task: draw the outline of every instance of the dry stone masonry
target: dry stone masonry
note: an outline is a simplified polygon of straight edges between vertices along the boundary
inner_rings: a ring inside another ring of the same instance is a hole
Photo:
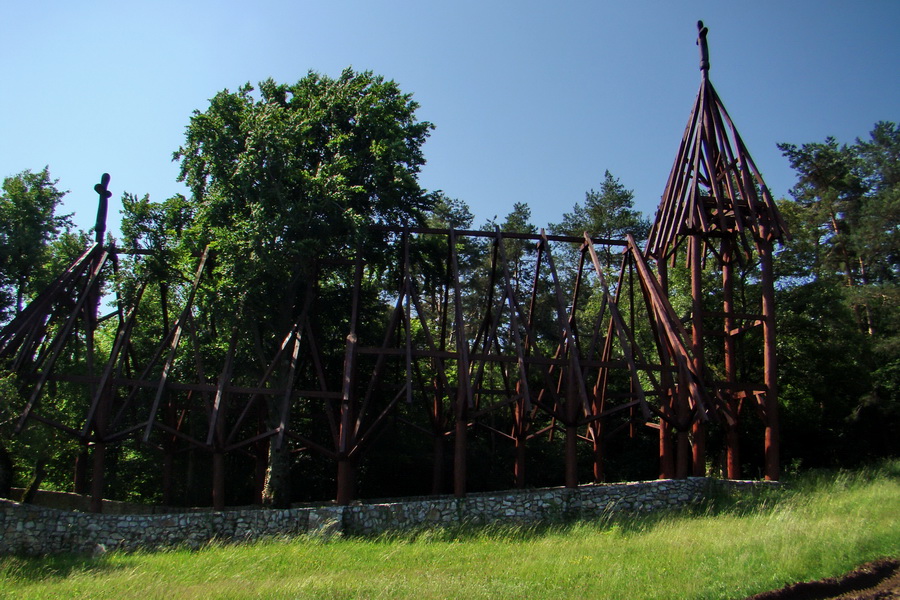
[[[0,500],[0,554],[42,555],[69,552],[94,552],[105,549],[135,550],[174,547],[198,548],[214,540],[236,543],[275,537],[298,536],[371,535],[393,530],[466,524],[561,522],[576,519],[594,519],[620,512],[636,513],[676,509],[692,505],[723,489],[742,492],[778,484],[773,482],[727,481],[704,478],[689,478],[681,480],[660,480],[634,483],[585,485],[574,489],[558,488],[471,494],[463,498],[436,496],[378,502],[357,503],[348,506],[320,505],[278,510],[247,509],[218,512],[188,512],[172,514],[98,514],[60,510]]]

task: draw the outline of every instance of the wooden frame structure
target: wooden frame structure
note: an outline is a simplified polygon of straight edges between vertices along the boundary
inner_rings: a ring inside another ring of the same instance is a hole
[[[705,30],[700,23],[702,83],[647,244],[643,251],[635,241],[518,233],[384,227],[380,230],[394,259],[389,278],[375,273],[363,247],[327,263],[294,299],[294,323],[284,331],[267,331],[269,353],[248,361],[251,315],[239,314],[225,330],[207,326],[216,308],[197,300],[209,276],[210,250],[196,257],[190,273],[171,267],[171,281],[182,281],[178,294],[153,294],[149,278],[121,292],[110,315],[99,317],[99,306],[122,256],[140,262],[142,253],[103,245],[109,176],[96,186],[100,199],[96,242],[0,333],[0,360],[19,376],[24,402],[16,429],[36,420],[74,436],[85,448],[75,482],[82,492],[86,452],[93,453],[92,507],[99,512],[104,489],[104,460],[106,445],[136,438],[163,453],[164,501],[170,500],[173,457],[194,448],[213,454],[212,501],[216,509],[225,506],[225,456],[239,451],[254,458],[256,488],[261,491],[270,452],[288,447],[316,453],[336,462],[336,502],[349,503],[356,495],[357,463],[389,421],[402,422],[434,439],[433,492],[441,492],[444,445],[453,444],[453,494],[467,493],[468,437],[478,427],[514,445],[514,482],[524,487],[528,442],[538,437],[563,437],[565,486],[578,486],[578,444],[590,444],[595,482],[604,480],[604,440],[621,433],[631,436],[648,427],[658,431],[661,478],[706,474],[706,427],[710,421],[725,424],[728,477],[739,477],[739,416],[744,399],[752,399],[765,425],[766,478],[778,479],[778,435],[772,243],[787,234],[773,200],[709,80]],[[764,377],[762,382],[738,382],[736,341],[757,324],[763,328]],[[734,302],[735,268],[760,261],[761,310],[739,312]],[[693,304],[688,328],[669,302],[669,270],[684,249]],[[723,308],[717,312],[704,305],[703,269],[721,270]],[[56,410],[51,386],[79,389],[80,409]],[[725,376],[717,378],[707,359],[710,346],[721,342]],[[164,331],[154,332],[143,315],[157,305],[164,313]]]
[[[701,84],[646,245],[646,256],[657,261],[661,286],[667,287],[667,265],[674,265],[679,251],[685,251],[692,299],[691,322],[691,342],[697,369],[709,373],[704,357],[708,336],[721,337],[724,354],[724,376],[717,382],[708,377],[708,385],[720,402],[722,416],[727,425],[727,473],[732,479],[740,476],[738,417],[744,399],[752,399],[765,425],[766,479],[779,479],[779,448],[773,257],[773,244],[789,235],[772,196],[709,78],[710,65],[706,29],[701,20],[698,24],[700,56]],[[761,382],[737,382],[736,342],[750,329],[758,326],[763,330],[764,376]],[[735,268],[757,260],[760,270],[761,304],[757,310],[739,312],[734,305]],[[721,273],[723,295],[721,312],[704,307],[703,272],[709,259]],[[701,422],[696,420],[693,430],[693,472],[698,475],[705,470],[705,431]],[[687,434],[683,431],[678,442],[683,454],[687,446]],[[686,458],[682,458],[674,472],[683,473],[686,469]],[[708,330],[708,323],[718,321],[717,330]],[[663,431],[661,443],[665,444],[667,432]],[[672,474],[671,465],[663,471]]]

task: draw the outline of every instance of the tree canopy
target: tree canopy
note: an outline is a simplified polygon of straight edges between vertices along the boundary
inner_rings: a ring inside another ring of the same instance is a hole
[[[889,122],[878,122],[867,139],[841,145],[830,136],[823,142],[778,145],[797,173],[798,180],[792,191],[794,202],[782,202],[783,213],[788,220],[794,236],[781,253],[778,269],[783,278],[780,296],[782,321],[781,349],[793,359],[784,361],[787,413],[791,419],[791,404],[818,408],[795,419],[822,450],[830,447],[832,462],[899,451],[900,447],[889,431],[900,424],[900,128]],[[818,343],[793,338],[805,327],[819,332]],[[796,354],[804,346],[808,352]],[[845,455],[837,458],[838,449]]]
[[[197,214],[191,233],[200,244],[213,243],[221,255],[252,262],[258,267],[283,267],[284,258],[308,258],[327,253],[335,244],[344,244],[366,224],[419,224],[433,201],[418,184],[417,175],[425,162],[422,147],[433,125],[416,119],[417,103],[394,82],[368,72],[357,73],[348,68],[337,79],[311,72],[295,84],[279,84],[270,79],[260,83],[258,93],[248,83],[234,92],[224,90],[212,98],[206,111],[195,111],[187,128],[185,143],[173,155],[180,163],[180,178],[189,185]]]
[[[623,239],[629,233],[639,241],[645,239],[649,231],[650,222],[640,211],[634,208],[634,192],[626,188],[622,183],[607,170],[604,175],[599,191],[592,189],[586,192],[583,204],[576,203],[571,212],[563,213],[561,222],[549,225],[553,233],[580,237],[585,232],[595,236],[607,239]]]
[[[66,192],[56,189],[58,181],[51,178],[49,167],[37,172],[26,170],[15,175],[4,178],[0,195],[0,322],[22,310],[23,304],[32,291],[38,291],[45,280],[39,276],[42,269],[51,263],[51,244],[71,227],[70,215],[57,215],[57,210]]]

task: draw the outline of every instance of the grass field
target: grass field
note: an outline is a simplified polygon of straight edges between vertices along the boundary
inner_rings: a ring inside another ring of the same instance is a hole
[[[0,597],[45,599],[56,598],[390,598],[599,598],[603,599],[678,598],[741,598],[792,582],[838,575],[876,558],[900,556],[900,460],[876,468],[852,472],[808,474],[797,479],[787,491],[741,499],[722,497],[689,512],[639,517],[618,517],[568,525],[424,531],[369,539],[292,539],[245,545],[214,545],[199,551],[178,550],[150,553],[110,553],[100,557],[70,556],[46,558],[0,558]]]

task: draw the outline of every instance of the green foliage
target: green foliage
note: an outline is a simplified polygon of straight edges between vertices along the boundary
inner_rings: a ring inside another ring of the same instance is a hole
[[[878,122],[867,140],[841,146],[831,137],[820,143],[778,145],[798,173],[798,182],[792,191],[794,202],[782,201],[780,207],[793,235],[779,254],[775,271],[782,277],[778,294],[782,399],[786,407],[784,437],[789,456],[802,459],[805,464],[848,464],[872,456],[896,455],[900,450],[896,434],[900,420],[900,276],[900,128],[891,122]]]
[[[143,325],[131,340],[139,361],[147,359],[186,305],[201,251],[210,248],[209,260],[191,307],[191,328],[172,367],[172,378],[214,377],[223,371],[228,353],[233,349],[230,377],[233,384],[255,386],[310,297],[314,297],[312,337],[323,341],[319,365],[301,357],[296,379],[317,382],[319,367],[326,379],[340,381],[343,349],[332,341],[346,337],[350,312],[349,286],[355,277],[350,260],[360,247],[368,248],[357,333],[364,340],[382,335],[387,309],[382,290],[395,290],[396,256],[389,256],[389,235],[373,229],[372,225],[425,225],[427,218],[446,219],[454,226],[470,226],[471,216],[464,204],[423,190],[416,179],[425,160],[421,148],[433,125],[416,120],[417,104],[391,80],[347,69],[336,80],[313,72],[291,85],[268,81],[217,93],[205,110],[192,114],[183,145],[173,155],[180,164],[180,177],[191,189],[190,197],[176,196],[159,204],[127,193],[123,198],[123,244],[139,253],[124,263],[116,289],[128,299],[144,289],[139,318]],[[175,467],[177,476],[200,482],[209,473],[205,458],[180,456]],[[182,425],[193,436],[203,436],[205,412],[194,409]],[[311,439],[330,447],[329,422],[309,423]],[[293,419],[312,420],[325,417],[319,405],[307,414],[298,398]],[[270,428],[279,425],[274,396],[266,400]],[[307,498],[311,488],[320,494],[331,485],[317,481],[293,497]],[[235,473],[249,470],[243,456],[228,463],[227,468]],[[288,370],[276,369],[269,384],[279,387]],[[120,464],[139,465],[143,457],[124,453]],[[446,249],[421,248],[422,256],[446,256]],[[286,450],[282,455],[295,464],[297,455]],[[305,330],[302,353],[308,351]],[[285,461],[280,472],[291,469]]]
[[[0,195],[0,323],[21,311],[27,299],[42,288],[41,283],[46,283],[45,269],[52,266],[52,245],[62,235],[67,233],[72,224],[69,215],[58,216],[56,212],[66,192],[55,188],[58,181],[50,178],[49,167],[36,173],[26,170],[13,176],[4,178]]]
[[[510,238],[504,241],[504,251],[512,279],[517,290],[527,288],[530,282],[520,280],[521,274],[529,272],[529,265],[533,265],[536,252],[536,248],[533,241]],[[516,202],[501,224],[496,222],[496,216],[481,227],[483,231],[493,232],[498,230],[505,233],[536,234],[538,229],[531,222],[531,210],[527,203]],[[482,258],[485,265],[490,259],[490,252],[485,249]],[[501,265],[499,272],[503,273]]]
[[[550,223],[549,229],[554,234],[571,236],[581,238],[586,232],[593,237],[612,240],[624,240],[630,234],[640,243],[649,233],[650,223],[642,213],[634,208],[634,194],[607,170],[599,191],[591,190],[586,192],[583,204],[576,203],[571,212],[564,213],[561,223]],[[599,257],[606,271],[611,275],[618,267],[616,254],[609,246],[601,248]],[[566,260],[573,263],[574,257],[569,255]]]
[[[812,282],[805,285],[780,291],[778,295],[778,351],[780,362],[780,397],[782,405],[783,452],[785,461],[801,460],[804,467],[831,466],[854,463],[868,454],[870,434],[860,431],[849,422],[861,399],[871,387],[871,378],[865,367],[869,350],[865,335],[858,331],[852,313],[842,301],[840,290],[821,282]]]
[[[557,235],[565,235],[580,238],[586,233],[595,238],[611,240],[624,240],[629,233],[639,242],[647,238],[651,224],[634,205],[634,192],[626,188],[622,183],[607,170],[599,191],[591,190],[585,193],[584,204],[576,203],[571,212],[564,213],[560,222],[548,225],[550,232]],[[598,244],[597,248],[602,267],[612,292],[615,293],[616,279],[620,265],[619,248]],[[586,321],[599,310],[600,295],[599,290],[585,289],[582,305],[585,311]],[[558,269],[563,273],[574,272],[578,257],[577,249],[573,247],[571,251],[558,258]]]
[[[607,169],[599,191],[591,190],[586,192],[583,204],[576,203],[571,212],[564,214],[561,222],[550,225],[550,230],[556,234],[580,237],[586,232],[593,236],[608,239],[622,240],[630,233],[639,241],[645,239],[649,232],[650,222],[634,206],[634,192],[627,189]]]
[[[4,179],[0,196],[0,324],[15,316],[33,296],[40,292],[82,252],[88,241],[85,233],[73,233],[70,215],[58,215],[57,211],[66,193],[57,189],[57,180],[52,179],[46,167],[37,173],[27,170]],[[75,450],[73,444],[61,434],[38,427],[27,427],[21,435],[13,436],[13,431],[25,401],[20,392],[21,382],[5,370],[0,369],[0,463],[0,494],[6,495],[8,485],[23,486],[32,473],[46,469],[45,487],[55,487],[64,479],[63,472],[71,468],[70,460]],[[54,385],[52,392],[65,396],[64,385]],[[66,413],[66,402],[62,401],[55,406],[58,413]]]
[[[425,161],[421,149],[432,124],[415,120],[416,103],[395,84],[369,72],[357,73],[347,68],[337,80],[311,72],[292,86],[268,80],[261,83],[258,97],[248,83],[234,93],[224,90],[211,99],[208,110],[195,113],[187,130],[185,143],[174,155],[181,163],[181,179],[189,185],[197,211],[192,236],[199,247],[212,242],[219,253],[220,273],[233,272],[238,287],[253,286],[254,271],[264,270],[270,274],[283,271],[285,260],[308,260],[347,245],[364,226],[374,223],[399,224],[420,222],[432,199],[418,185],[417,174]]]
[[[432,194],[433,202],[426,219],[426,225],[431,228],[467,230],[471,228],[475,218],[468,205],[462,200],[448,197],[440,191]]]
[[[71,479],[71,467],[80,447],[70,437],[57,430],[33,424],[25,427],[21,433],[14,435],[14,429],[27,400],[22,397],[16,375],[0,370],[0,451],[6,458],[0,457],[0,480],[0,497],[7,497],[9,490],[5,486],[25,487],[34,474],[40,471],[45,472],[42,476],[42,489],[67,490]],[[61,399],[46,411],[50,417],[65,420],[68,410],[75,408],[71,398],[57,385],[53,391]]]
[[[888,294],[894,298],[887,310],[897,310],[896,287],[900,278],[900,183],[896,174],[900,163],[900,129],[893,123],[879,122],[871,133],[871,141],[839,146],[833,138],[827,138],[825,143],[804,144],[800,147],[790,144],[778,145],[798,173],[798,182],[792,190],[797,206],[790,213],[807,261],[804,265],[817,278],[840,278],[848,290],[848,301],[857,313],[861,328],[875,334],[882,323],[891,323],[896,334],[896,320],[883,318],[869,300]]]
[[[213,275],[196,300],[199,307],[206,307],[211,331],[225,330],[245,311],[256,316],[249,337],[270,346],[279,342],[299,313],[304,289],[316,279],[316,260],[352,252],[359,243],[377,249],[385,247],[383,234],[368,231],[371,224],[420,224],[436,199],[420,188],[416,177],[425,160],[421,148],[433,125],[416,120],[417,104],[394,83],[369,72],[357,73],[348,68],[336,79],[312,72],[292,86],[268,80],[260,83],[258,93],[247,83],[236,92],[222,91],[212,98],[206,111],[193,113],[184,144],[173,156],[180,161],[181,175],[192,191],[191,199],[176,198],[155,209],[142,202],[127,205],[126,227],[134,229],[133,237],[150,244],[175,241],[195,254],[208,244],[213,252]],[[257,349],[257,354],[271,354],[271,347]],[[321,271],[318,280],[328,280]]]

